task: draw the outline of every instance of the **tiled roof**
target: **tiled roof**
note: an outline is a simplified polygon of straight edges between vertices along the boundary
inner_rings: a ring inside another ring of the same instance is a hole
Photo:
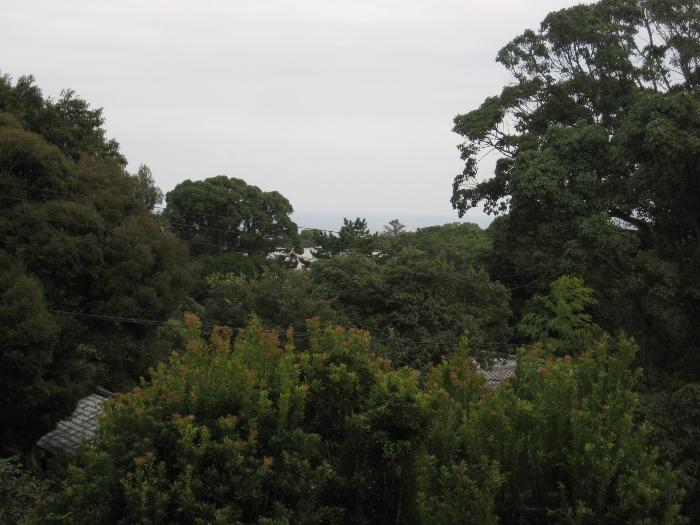
[[[516,360],[513,358],[496,358],[490,364],[483,366],[478,365],[478,369],[485,377],[489,386],[494,387],[498,386],[501,382],[514,376],[516,372]]]
[[[79,400],[75,409],[69,418],[59,422],[54,430],[41,437],[37,443],[39,447],[58,455],[76,456],[83,444],[94,439],[98,428],[98,418],[104,411],[104,405],[109,393],[99,388],[97,392]]]

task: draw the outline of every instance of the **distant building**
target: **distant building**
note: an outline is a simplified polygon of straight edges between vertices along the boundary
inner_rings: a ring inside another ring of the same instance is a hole
[[[293,257],[296,261],[296,268],[299,269],[306,267],[317,259],[313,256],[313,251],[319,248],[303,248],[303,253],[299,254],[295,254],[289,250],[281,248],[268,254],[268,259],[274,259],[280,257],[286,260],[291,260]]]

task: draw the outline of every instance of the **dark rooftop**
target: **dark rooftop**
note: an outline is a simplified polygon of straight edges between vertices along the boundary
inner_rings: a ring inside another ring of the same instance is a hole
[[[75,409],[70,417],[59,422],[54,430],[41,437],[37,443],[38,446],[54,454],[61,455],[76,456],[85,443],[94,440],[97,432],[99,416],[104,412],[104,405],[106,400],[112,393],[98,387],[97,392],[79,400]]]
[[[487,365],[483,366],[478,365],[478,370],[486,379],[489,386],[494,387],[498,386],[503,381],[509,379],[515,375],[517,364],[515,358],[509,357],[507,358],[497,358]]]

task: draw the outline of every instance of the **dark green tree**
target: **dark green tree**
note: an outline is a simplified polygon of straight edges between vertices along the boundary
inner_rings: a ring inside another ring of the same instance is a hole
[[[693,390],[695,383],[682,384],[698,377],[700,337],[700,188],[697,183],[700,163],[700,112],[698,60],[700,53],[700,11],[696,3],[679,0],[604,0],[549,13],[538,31],[526,31],[500,50],[498,60],[514,78],[498,95],[487,98],[479,108],[455,118],[455,131],[466,139],[461,148],[466,169],[454,180],[452,204],[460,213],[482,204],[487,212],[499,215],[490,228],[494,244],[492,275],[500,275],[514,290],[514,309],[518,318],[532,293],[546,294],[549,283],[564,275],[580,275],[593,290],[597,304],[591,307],[592,320],[609,331],[624,327],[642,345],[639,359],[647,366],[647,396],[651,405],[663,405],[667,397]],[[697,477],[696,454],[687,448],[683,430],[659,440],[665,449],[678,451],[668,457],[686,465],[689,477]],[[489,150],[499,155],[493,178],[477,178],[478,159]],[[652,423],[665,425],[661,410],[649,410]],[[686,501],[698,501],[697,484]],[[689,412],[679,407],[679,419]]]
[[[389,356],[398,363],[419,366],[438,360],[453,348],[461,337],[467,332],[477,346],[485,345],[494,350],[508,341],[510,333],[508,322],[510,316],[509,295],[502,285],[491,282],[486,272],[472,267],[461,268],[445,257],[434,257],[423,251],[412,248],[405,248],[399,252],[379,257],[368,257],[358,254],[323,259],[312,264],[310,270],[316,294],[329,300],[339,320],[354,326],[369,329],[377,339],[384,342]]]
[[[326,322],[335,320],[335,312],[331,309],[330,301],[318,296],[313,289],[313,282],[309,272],[301,271],[290,271],[275,266],[264,270],[254,277],[231,274],[211,274],[205,278],[208,288],[202,303],[202,318],[205,323],[239,327],[246,325],[251,315],[255,315],[265,326],[283,331],[290,327],[298,331],[305,331],[306,320],[317,317]]]
[[[122,166],[126,166],[126,159],[119,151],[119,143],[113,139],[107,139],[105,130],[103,126],[105,121],[102,108],[91,108],[89,103],[77,96],[74,90],[63,90],[58,99],[45,98],[32,76],[21,76],[14,84],[8,75],[0,75],[0,112],[12,113],[26,129],[40,135],[50,143],[60,148],[65,155],[77,162],[82,155],[90,155],[115,162]]]
[[[9,262],[3,269],[4,314],[0,320],[0,330],[7,340],[2,341],[7,405],[3,413],[2,448],[20,449],[29,462],[35,439],[61,417],[72,411],[76,398],[98,382],[115,389],[129,385],[155,363],[148,344],[154,326],[118,321],[117,317],[164,321],[180,306],[188,291],[190,278],[187,272],[186,248],[150,211],[152,201],[144,196],[157,190],[143,169],[135,176],[128,174],[104,137],[101,114],[70,93],[57,102],[45,100],[29,78],[12,85],[6,78],[0,84],[0,106],[14,113],[0,113],[0,250]]]
[[[59,415],[72,409],[72,404],[76,397],[84,392],[94,377],[94,363],[78,349],[71,351],[61,346],[59,324],[51,313],[41,285],[37,279],[26,273],[21,263],[0,250],[0,325],[2,332],[0,343],[0,396],[3,400],[0,410],[0,454],[5,455],[9,453],[20,454],[28,466],[35,467],[34,442],[55,424]]]
[[[415,523],[415,463],[426,415],[417,402],[418,374],[394,370],[368,352],[368,334],[313,326],[309,352],[297,352],[292,344],[282,345],[275,334],[263,331],[256,323],[241,333],[231,346],[229,329],[215,329],[208,344],[199,337],[198,320],[189,317],[190,337],[188,344],[154,372],[152,380],[112,403],[102,424],[98,443],[84,453],[81,463],[71,468],[65,484],[36,517],[39,523],[103,524],[136,523],[290,523],[371,524]]]
[[[299,247],[298,228],[289,215],[294,211],[288,200],[277,192],[265,192],[255,186],[251,186],[241,179],[218,176],[199,181],[186,181],[179,184],[166,195],[166,208],[164,215],[172,230],[182,239],[190,243],[192,254],[221,254],[242,252],[264,256],[282,247]]]
[[[398,237],[388,237],[382,236],[378,244],[382,253],[387,254],[399,253],[402,249],[411,247],[422,251],[434,258],[444,258],[455,264],[458,268],[465,269],[471,267],[488,268],[492,252],[492,241],[486,231],[481,229],[478,225],[470,223],[454,223],[420,228],[413,232],[402,232]],[[499,277],[495,275],[494,281]]]
[[[699,344],[700,284],[700,192],[697,183],[700,160],[700,112],[698,64],[700,13],[691,1],[604,0],[549,13],[538,31],[526,31],[501,50],[497,59],[515,79],[499,95],[487,98],[480,107],[455,119],[455,131],[466,139],[461,148],[466,168],[454,181],[452,204],[461,213],[482,203],[488,213],[505,214],[494,226],[495,248],[502,265],[497,272],[518,274],[518,286],[540,277],[541,286],[563,274],[581,275],[596,291],[599,304],[597,319],[608,329],[624,326],[639,339],[644,349],[653,349],[666,366]],[[478,156],[491,149],[500,155],[493,178],[477,180]]]
[[[402,224],[398,219],[394,219],[384,226],[382,235],[389,237],[395,237],[402,233],[405,229],[405,225]]]
[[[316,245],[317,249],[312,252],[315,257],[320,258],[326,258],[338,255],[352,253],[358,253],[366,255],[371,255],[376,245],[377,234],[372,235],[368,229],[366,219],[362,219],[358,217],[354,220],[343,218],[343,225],[337,233],[326,231],[320,231],[316,238]]]
[[[25,525],[29,523],[33,512],[49,492],[49,483],[23,467],[17,456],[8,458],[0,458],[0,525]]]

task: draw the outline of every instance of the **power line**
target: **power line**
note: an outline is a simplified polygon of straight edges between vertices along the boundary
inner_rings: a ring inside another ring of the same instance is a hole
[[[100,314],[70,311],[59,309],[49,309],[50,312],[60,315],[91,319],[108,322],[154,326],[169,326],[188,327],[187,323],[171,319],[165,321],[140,318],[131,316]],[[458,341],[454,343],[443,341],[436,341],[432,339],[427,339],[419,340],[398,336],[394,338],[380,337],[370,336],[370,340],[376,342],[404,344],[407,343],[420,346],[448,346],[453,347],[457,345]],[[491,342],[479,342],[474,344],[480,346],[505,347],[514,348],[520,346],[498,341]],[[294,330],[294,336],[299,337],[309,337],[317,334],[315,332],[303,331],[298,331]],[[212,330],[217,327],[226,325],[199,323],[200,328]],[[278,329],[268,329],[267,332],[274,332],[280,337],[286,334],[286,330]],[[235,333],[243,332],[247,328],[237,327],[228,327]]]

